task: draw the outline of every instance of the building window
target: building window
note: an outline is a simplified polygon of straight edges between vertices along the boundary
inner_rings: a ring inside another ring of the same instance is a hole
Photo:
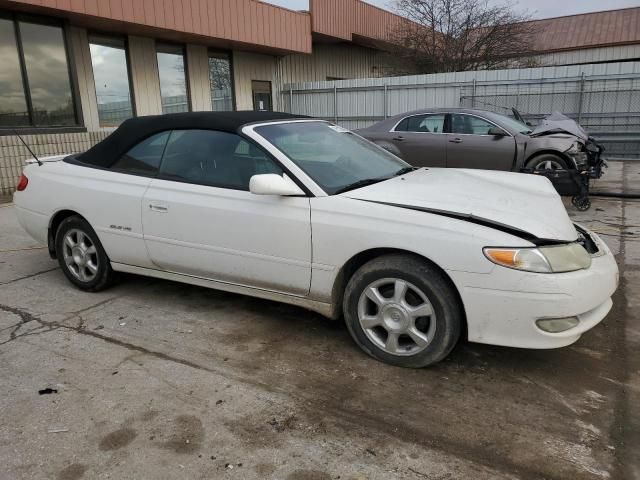
[[[186,78],[186,65],[185,61],[184,48],[180,46],[166,45],[159,44],[157,47],[157,58],[159,74],[161,95],[162,109],[163,113],[167,113],[186,112],[190,110],[189,105],[188,92]]]
[[[96,93],[99,122],[101,127],[108,127],[117,126],[124,120],[133,116],[133,111],[127,58],[126,43],[124,39],[107,37],[96,35],[90,35],[89,41]]]
[[[3,92],[0,108],[0,126],[6,127],[27,126],[45,127],[58,126],[77,126],[77,119],[64,34],[61,26],[36,23],[4,17],[0,19],[0,82]]]
[[[30,119],[26,101],[14,26],[14,22],[6,19],[0,18],[0,50],[2,53],[2,69],[0,69],[0,83],[2,86],[2,101],[0,101],[0,127],[11,126],[21,126],[30,125]]]
[[[209,52],[209,77],[212,106],[212,111],[232,111],[234,108],[232,66],[229,53]]]

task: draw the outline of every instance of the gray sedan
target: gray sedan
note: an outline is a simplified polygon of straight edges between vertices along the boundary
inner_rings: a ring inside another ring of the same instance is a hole
[[[576,123],[565,117],[559,122],[552,119],[533,130],[529,126],[510,117],[487,111],[467,109],[451,108],[447,109],[427,109],[405,113],[389,118],[374,125],[356,132],[415,166],[470,168],[512,171],[533,170],[589,170],[591,162],[599,161],[600,150],[596,150],[598,159],[590,146],[591,140]],[[572,123],[575,127],[566,127]]]

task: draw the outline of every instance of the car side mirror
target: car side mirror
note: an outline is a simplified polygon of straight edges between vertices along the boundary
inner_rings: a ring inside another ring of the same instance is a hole
[[[304,195],[303,191],[295,182],[285,175],[281,176],[276,174],[259,174],[251,177],[249,185],[250,193],[258,195],[266,195],[293,196]]]
[[[498,137],[503,137],[507,135],[505,131],[502,129],[498,127],[493,127],[488,130],[488,135],[492,135]]]

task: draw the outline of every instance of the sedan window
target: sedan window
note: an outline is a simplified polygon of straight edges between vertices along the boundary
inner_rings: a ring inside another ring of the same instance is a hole
[[[231,189],[249,190],[249,182],[252,175],[267,173],[274,173],[282,175],[283,170],[261,150],[235,134],[225,132],[206,130],[175,130],[171,134],[163,159],[160,174],[164,179]]]
[[[405,172],[409,165],[390,153],[345,129],[328,123],[319,122],[307,122],[285,123],[257,127],[256,131],[286,155],[316,182],[325,192],[332,194],[390,178],[397,174]]]
[[[457,134],[488,135],[489,135],[489,130],[495,127],[494,124],[473,115],[453,114],[451,115],[452,127],[452,133]]]
[[[401,131],[423,133],[443,133],[445,121],[445,114],[431,114],[429,115],[417,115],[406,118],[399,123],[394,131]]]
[[[141,142],[130,150],[112,165],[112,169],[127,173],[139,175],[155,176],[158,170],[165,146],[169,137],[169,132],[165,131],[151,136]]]

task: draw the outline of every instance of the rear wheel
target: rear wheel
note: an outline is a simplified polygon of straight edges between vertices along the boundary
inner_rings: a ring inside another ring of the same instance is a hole
[[[542,154],[532,159],[527,162],[526,167],[527,168],[540,171],[541,170],[567,170],[568,168],[567,162],[562,158],[556,155],[552,154]]]
[[[71,216],[62,221],[57,230],[55,239],[56,255],[60,265],[65,275],[74,285],[83,290],[96,292],[109,287],[114,281],[115,273],[112,269],[108,258],[96,234],[87,221],[78,216]]]
[[[395,254],[377,258],[364,265],[351,278],[345,291],[343,308],[346,324],[356,343],[368,354],[387,363],[403,367],[420,368],[440,361],[448,355],[459,339],[463,317],[463,312],[454,289],[440,271],[420,258],[408,255]]]

